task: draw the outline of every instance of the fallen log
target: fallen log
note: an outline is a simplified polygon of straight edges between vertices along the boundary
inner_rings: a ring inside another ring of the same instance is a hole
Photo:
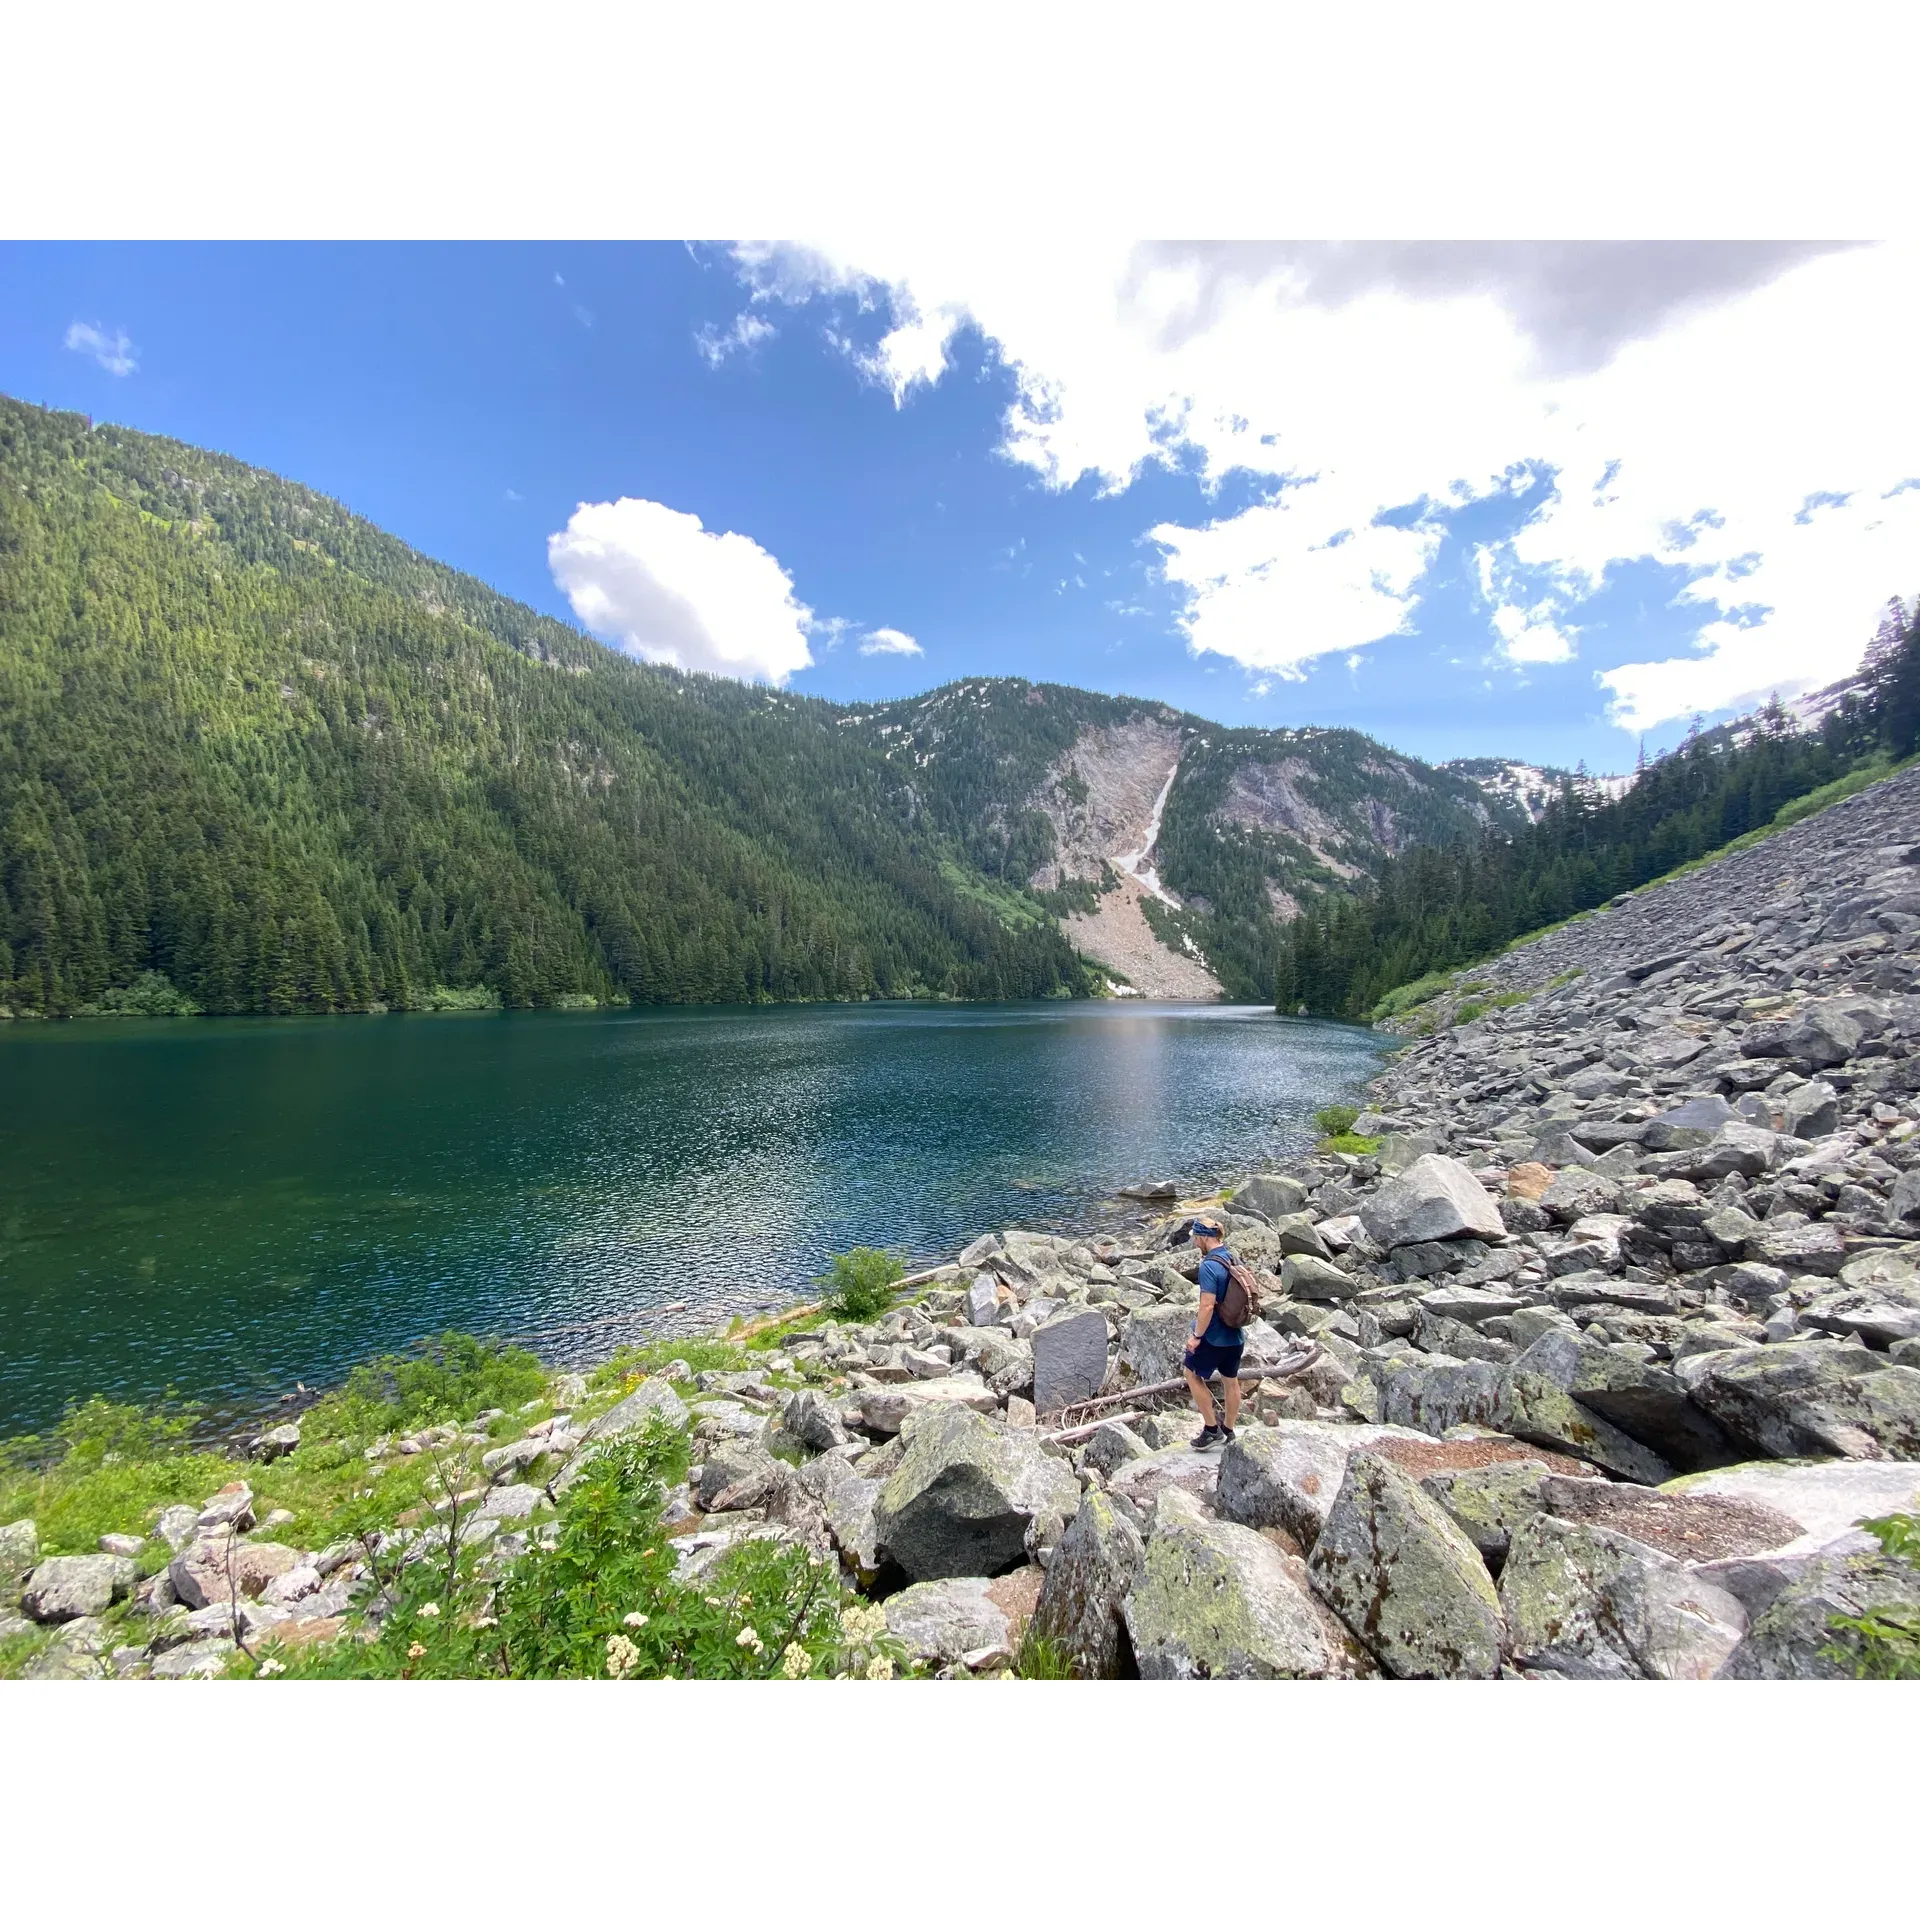
[[[1083,1417],[1095,1409],[1148,1399],[1170,1392],[1187,1390],[1184,1375],[1172,1379],[1071,1404],[1046,1417],[1046,1421],[1065,1422],[1076,1416]],[[1244,1369],[1238,1377],[1243,1381],[1257,1381],[1292,1377],[1309,1369],[1321,1358],[1324,1350],[1315,1343],[1304,1343],[1284,1359],[1269,1366],[1257,1366]],[[1061,1437],[1049,1429],[1043,1420],[1040,1427],[1056,1438]],[[1093,1425],[1105,1424],[1096,1420]]]

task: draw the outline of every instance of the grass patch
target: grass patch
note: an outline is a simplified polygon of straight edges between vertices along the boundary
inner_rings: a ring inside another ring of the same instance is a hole
[[[1023,1637],[1013,1671],[1019,1678],[1027,1680],[1070,1680],[1075,1678],[1069,1656],[1057,1643],[1043,1636],[1028,1631]]]
[[[302,1417],[303,1439],[358,1441],[362,1446],[380,1434],[452,1421],[464,1423],[486,1408],[514,1409],[545,1391],[546,1372],[534,1354],[498,1340],[482,1340],[463,1333],[446,1333],[424,1342],[410,1355],[383,1355],[354,1369],[342,1389],[326,1398]]]
[[[1382,1137],[1361,1135],[1349,1132],[1343,1132],[1326,1136],[1318,1141],[1316,1150],[1325,1153],[1338,1153],[1359,1156],[1377,1153],[1382,1142]]]
[[[696,1336],[652,1342],[642,1346],[623,1344],[588,1375],[589,1392],[626,1391],[638,1378],[655,1374],[676,1361],[684,1362],[691,1371],[740,1372],[743,1347],[720,1337]]]
[[[1330,1136],[1347,1134],[1352,1130],[1359,1117],[1360,1109],[1354,1106],[1330,1105],[1315,1111],[1315,1123],[1323,1135]]]
[[[1531,996],[1526,991],[1504,990],[1479,995],[1462,1003],[1456,1010],[1453,1021],[1454,1026],[1465,1025],[1477,1020],[1492,1009],[1502,1009],[1525,1003]]]
[[[943,858],[939,863],[939,872],[958,894],[993,914],[1006,931],[1017,933],[1053,925],[1053,920],[1046,908],[1033,894],[995,881],[956,860]]]

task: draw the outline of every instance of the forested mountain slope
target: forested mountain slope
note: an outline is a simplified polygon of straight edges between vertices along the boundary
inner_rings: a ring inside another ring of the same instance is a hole
[[[21,1011],[70,1012],[153,969],[209,1011],[282,1011],[418,1004],[435,988],[489,989],[510,1004],[545,1004],[569,995],[671,1002],[940,992],[993,998],[1086,990],[1086,973],[1056,926],[1037,910],[1016,925],[945,877],[933,834],[917,826],[901,772],[829,703],[641,666],[420,557],[321,496],[215,455],[0,400],[0,999]]]
[[[1013,997],[1100,989],[1100,959],[1154,992],[1270,996],[1281,930],[1302,904],[1343,892],[1404,847],[1445,843],[1522,817],[1497,796],[1348,731],[1228,730],[1154,703],[1017,680],[965,680],[906,701],[854,707],[636,663],[414,551],[322,495],[218,454],[0,398],[0,1009],[53,1014],[182,997],[208,1011],[318,1011],[494,999],[513,1005],[929,995]]]

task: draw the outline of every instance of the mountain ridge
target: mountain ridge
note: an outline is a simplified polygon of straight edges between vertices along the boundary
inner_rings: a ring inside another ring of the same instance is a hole
[[[326,496],[221,454],[0,399],[0,1009],[63,1014],[115,1005],[153,981],[206,1010],[271,1012],[466,1003],[515,1005],[1107,992],[1270,999],[1281,929],[1307,904],[1350,889],[1398,851],[1524,822],[1523,805],[1350,729],[1232,729],[1152,700],[1013,678],[968,676],[907,699],[851,704],[643,664],[416,551]]]

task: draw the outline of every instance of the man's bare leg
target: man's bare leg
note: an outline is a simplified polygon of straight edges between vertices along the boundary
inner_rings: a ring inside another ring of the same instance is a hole
[[[1226,1429],[1231,1432],[1237,1428],[1241,1399],[1241,1387],[1238,1377],[1229,1377],[1224,1380],[1225,1414],[1224,1423]]]
[[[1195,1406],[1201,1415],[1204,1425],[1210,1428],[1218,1423],[1218,1414],[1210,1385],[1190,1370],[1182,1370]]]

